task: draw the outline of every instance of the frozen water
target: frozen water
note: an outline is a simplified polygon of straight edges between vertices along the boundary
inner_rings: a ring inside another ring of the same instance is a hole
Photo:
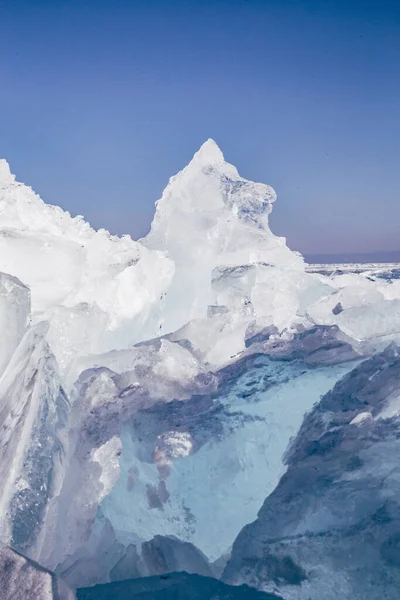
[[[64,575],[74,586],[108,581],[112,573],[125,572],[131,556],[138,574],[158,572],[155,555],[168,547],[180,565],[186,548],[191,569],[227,555],[240,528],[255,519],[264,498],[271,493],[286,469],[282,459],[291,437],[295,436],[305,413],[361,358],[383,348],[391,340],[400,340],[400,290],[396,282],[366,273],[327,274],[306,272],[302,257],[269,230],[268,217],[277,196],[268,185],[247,181],[226,161],[216,143],[208,139],[186,168],[171,179],[157,205],[150,233],[139,242],[92,229],[81,217],[73,218],[59,207],[46,205],[29,187],[15,181],[5,161],[0,162],[0,271],[0,328],[4,343],[0,351],[0,411],[0,473],[3,483],[0,494],[1,538]],[[400,413],[398,388],[387,393],[380,415],[366,409],[352,416],[350,431],[359,432],[369,424],[394,418]],[[210,526],[210,514],[217,526]]]
[[[137,350],[146,351],[147,370],[143,371],[144,364],[139,361],[133,369],[119,375],[105,368],[90,369],[80,377],[79,404],[75,403],[76,440],[69,475],[62,494],[61,542],[52,557],[60,563],[57,569],[71,584],[104,582],[131,546],[136,547],[141,562],[141,544],[158,535],[173,536],[182,541],[192,543],[211,561],[228,552],[240,525],[254,518],[265,495],[271,491],[284,469],[282,457],[290,437],[295,434],[304,413],[350,366],[323,367],[310,370],[302,361],[280,362],[265,358],[250,357],[218,375],[219,389],[211,397],[204,392],[217,389],[212,379],[185,374],[181,383],[174,381],[176,366],[166,372],[162,344],[157,347],[145,345],[131,351],[131,360]],[[105,499],[101,479],[106,463],[94,465],[93,459],[110,438],[119,434],[122,442],[119,479]],[[214,515],[219,527],[209,528],[209,514]],[[164,375],[158,379],[148,369],[152,366]],[[145,574],[157,572],[147,560]],[[146,380],[154,386],[144,387]],[[149,361],[149,348],[154,355]]]
[[[0,379],[0,424],[2,432],[0,442],[0,478],[2,483],[0,493],[0,525],[1,539],[34,557],[39,555],[46,528],[50,525],[47,518],[50,505],[59,492],[63,477],[67,421],[69,405],[59,380],[56,362],[45,339],[47,323],[41,323],[27,331]]]
[[[54,324],[58,358],[66,368],[71,353],[105,351],[157,335],[159,326],[159,305],[160,297],[170,281],[174,268],[172,262],[160,252],[151,252],[127,236],[120,238],[111,235],[105,230],[94,231],[80,216],[73,218],[59,207],[47,205],[28,187],[15,181],[3,160],[0,172],[0,270],[19,278],[31,290],[32,308],[35,320],[54,318]],[[83,328],[91,338],[84,343],[76,328]],[[65,328],[72,324],[72,331],[65,339]],[[59,306],[70,309],[61,316]]]
[[[339,596],[345,600],[362,600],[369,598],[397,599],[399,586],[399,513],[398,492],[400,481],[398,462],[400,454],[398,415],[386,412],[395,391],[400,389],[400,350],[392,344],[383,352],[360,364],[329,391],[306,417],[298,434],[287,455],[288,470],[273,493],[266,499],[255,521],[244,528],[234,543],[232,555],[224,574],[225,581],[236,584],[245,582],[265,591],[276,591],[289,600],[335,599]]]
[[[68,588],[66,584],[52,573],[8,547],[0,543],[0,587],[2,600],[75,600],[75,594]]]
[[[291,436],[295,435],[304,414],[348,367],[302,373],[299,367],[288,368],[282,377],[290,380],[268,389],[267,380],[273,378],[274,366],[267,363],[265,367],[249,369],[230,392],[219,391],[220,403],[196,418],[179,419],[177,411],[178,430],[167,424],[163,410],[158,417],[155,407],[151,415],[138,415],[134,422],[134,430],[127,424],[122,436],[121,478],[101,507],[116,530],[133,531],[142,539],[147,540],[157,534],[172,535],[194,544],[212,561],[229,551],[239,527],[254,519],[265,496],[272,491],[284,470],[282,457]],[[153,440],[148,451],[144,454],[143,436]],[[218,528],[209,527],[210,513],[218,524]],[[280,372],[285,369],[279,364],[274,367]],[[152,430],[161,428],[160,434],[152,434]],[[252,377],[258,380],[248,387]],[[133,502],[136,508],[133,513],[130,508]],[[266,379],[263,390],[262,377]],[[261,390],[253,389],[261,384]]]
[[[316,324],[336,324],[346,334],[356,340],[368,342],[374,341],[381,350],[392,340],[400,340],[400,297],[397,282],[391,283],[372,280],[360,274],[349,273],[329,279],[329,284],[337,288],[307,307],[307,314]],[[321,281],[326,281],[326,277],[322,277]]]
[[[75,363],[81,357],[93,354],[103,348],[107,348],[107,343],[105,339],[107,329],[109,325],[109,315],[100,309],[97,304],[80,303],[72,307],[68,307],[60,305],[52,307],[47,313],[49,320],[49,329],[47,338],[58,362],[65,386],[69,388],[74,384],[78,374],[74,368]]]
[[[4,184],[13,183],[15,179],[15,176],[11,174],[9,165],[5,159],[0,159],[0,181]]]
[[[186,321],[206,317],[208,305],[227,306],[238,318],[252,314],[260,318],[266,313],[281,329],[292,321],[298,308],[298,288],[306,287],[308,281],[312,285],[315,280],[305,273],[302,257],[288,249],[284,239],[273,236],[268,225],[268,217],[276,198],[274,190],[265,184],[251,182],[241,178],[235,167],[227,162],[213,140],[208,140],[195,155],[187,167],[171,179],[161,198],[158,202],[150,233],[142,241],[148,248],[166,251],[175,263],[175,274],[164,301],[164,333],[179,329]],[[261,297],[266,291],[268,296],[263,301]]]
[[[2,338],[0,349],[0,376],[4,371],[10,359],[17,347],[27,327],[30,315],[30,294],[29,289],[16,278],[8,274],[0,273],[0,330]]]

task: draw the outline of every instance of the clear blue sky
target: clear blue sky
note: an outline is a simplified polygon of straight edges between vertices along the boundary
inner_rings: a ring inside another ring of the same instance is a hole
[[[18,178],[31,184],[47,202],[59,204],[74,214],[84,214],[94,226],[139,237],[149,228],[154,206],[170,176],[185,165],[202,142],[212,136],[244,177],[269,183],[278,191],[278,201],[271,219],[273,231],[287,237],[290,246],[306,253],[400,250],[400,1],[370,0],[170,0],[0,0],[0,156],[8,159]]]

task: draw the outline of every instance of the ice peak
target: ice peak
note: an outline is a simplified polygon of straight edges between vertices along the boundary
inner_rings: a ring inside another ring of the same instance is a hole
[[[206,142],[204,142],[200,148],[195,154],[191,162],[196,164],[201,163],[202,166],[218,164],[219,163],[224,162],[224,157],[222,152],[216,143],[213,139],[209,138]]]
[[[14,181],[15,180],[15,176],[11,174],[10,168],[8,162],[4,159],[0,159],[0,183],[10,183]]]

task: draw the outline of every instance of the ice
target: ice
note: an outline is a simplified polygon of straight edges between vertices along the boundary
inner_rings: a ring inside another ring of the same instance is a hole
[[[386,299],[391,300],[396,299],[400,299],[400,279],[399,279],[384,283],[378,285],[378,288],[385,298]]]
[[[74,565],[77,559],[83,560],[79,550],[88,546],[87,554],[97,561],[97,570],[93,566],[95,579],[86,583],[95,583],[102,574],[108,575],[92,552],[97,552],[96,514],[102,501],[114,488],[119,476],[120,435],[123,424],[131,419],[138,410],[151,406],[158,402],[168,402],[178,398],[190,397],[194,393],[206,393],[214,389],[213,378],[202,364],[197,361],[189,351],[178,344],[162,339],[126,350],[90,357],[81,366],[84,370],[72,392],[73,405],[70,422],[69,450],[68,459],[69,468],[58,500],[56,533],[51,536],[56,539],[47,544],[48,552],[40,560],[54,570],[59,564],[61,569],[67,571],[66,578],[73,584],[76,573]],[[178,453],[185,447],[185,439],[183,445],[175,447]],[[113,367],[123,369],[119,374]],[[108,565],[109,570],[113,567],[112,563]]]
[[[264,496],[273,489],[284,469],[282,458],[290,437],[295,434],[305,412],[349,367],[343,366],[309,372],[297,364],[290,367],[266,361],[266,365],[256,363],[253,369],[248,368],[243,376],[237,371],[237,380],[231,392],[224,388],[218,392],[216,403],[207,404],[206,397],[200,402],[198,397],[168,406],[155,404],[152,408],[139,412],[131,425],[127,422],[122,431],[121,475],[116,485],[101,505],[102,511],[116,532],[126,532],[120,538],[121,542],[128,539],[127,532],[135,532],[130,542],[151,540],[156,535],[172,535],[183,541],[193,543],[211,562],[228,552],[240,526],[254,519]],[[283,381],[269,389],[262,379]],[[210,513],[219,527],[209,527]]]
[[[8,547],[0,543],[0,587],[2,600],[75,600],[75,594],[68,588],[66,584],[52,573]]]
[[[141,555],[134,544],[129,544],[123,555],[110,572],[110,579],[113,581],[119,581],[136,577],[145,577],[149,575],[170,573],[174,571],[179,572],[195,573],[206,576],[212,577],[215,573],[214,566],[209,563],[206,558],[194,545],[187,542],[183,542],[173,536],[162,536],[158,535],[141,545]]]
[[[305,272],[302,257],[288,249],[284,239],[273,236],[268,225],[268,216],[277,195],[268,185],[248,181],[240,177],[235,167],[226,162],[216,143],[209,139],[195,155],[187,167],[171,179],[159,202],[150,233],[141,242],[135,242],[128,236],[116,237],[103,230],[95,231],[80,216],[73,218],[59,207],[47,205],[28,187],[15,181],[4,161],[0,175],[0,269],[17,277],[30,288],[34,323],[45,318],[50,322],[49,340],[57,359],[65,387],[72,385],[71,371],[75,360],[88,355],[126,348],[137,342],[174,332],[195,319],[207,320],[210,310],[225,312],[225,322],[213,338],[212,353],[206,358],[219,366],[244,349],[244,333],[250,322],[274,323],[281,331],[304,317],[306,306],[326,293],[327,284]]]
[[[226,161],[215,142],[208,139],[186,168],[171,178],[157,206],[150,233],[139,242],[93,230],[83,217],[73,217],[58,207],[46,205],[29,187],[15,181],[4,161],[0,163],[0,271],[0,327],[4,342],[0,355],[0,419],[3,429],[0,445],[0,473],[3,483],[0,495],[1,538],[63,575],[73,585],[92,585],[126,572],[130,558],[138,575],[158,572],[157,555],[170,552],[169,568],[201,568],[227,556],[240,528],[255,519],[265,497],[272,492],[286,469],[283,459],[289,440],[296,435],[305,413],[356,363],[400,337],[400,293],[397,285],[368,274],[327,275],[307,272],[302,258],[269,230],[268,218],[277,195],[269,185],[247,181]],[[351,415],[354,436],[370,424],[397,417],[400,403],[396,388],[390,391],[378,416],[367,408]]]
[[[69,389],[75,382],[78,374],[74,371],[74,364],[80,358],[108,348],[106,337],[106,332],[109,325],[109,315],[100,309],[97,304],[80,303],[71,308],[63,306],[55,306],[48,311],[49,327],[47,338],[58,362],[65,386]]]
[[[102,486],[102,490],[98,497],[99,504],[111,491],[118,480],[120,474],[119,457],[122,447],[119,436],[114,436],[104,444],[92,451],[91,458],[94,462],[99,464],[101,469],[101,473],[99,481]]]
[[[386,350],[359,364],[330,390],[305,418],[299,432],[287,453],[288,470],[274,491],[265,501],[255,521],[244,528],[234,543],[232,556],[222,578],[233,585],[246,582],[262,590],[280,593],[289,600],[334,600],[339,597],[345,600],[362,600],[369,598],[397,599],[399,586],[399,509],[398,494],[400,479],[398,464],[400,452],[398,415],[386,413],[394,394],[400,390],[400,349],[392,343]]]
[[[179,572],[196,573],[200,575],[212,577],[212,570],[207,560],[197,548],[188,542],[183,542],[173,537],[156,536],[151,540],[142,545],[143,574],[164,574],[174,572]]]
[[[162,338],[139,344],[128,350],[115,351],[100,355],[90,355],[74,364],[74,373],[78,374],[88,369],[105,367],[120,375],[116,380],[121,390],[126,389],[125,398],[130,388],[134,392],[135,386],[145,390],[152,402],[162,399],[166,401],[175,399],[186,393],[186,389],[206,389],[210,391],[213,389],[213,378],[207,365],[197,358],[195,354],[183,343],[175,342]]]
[[[9,165],[5,159],[0,159],[0,180],[3,184],[12,183],[14,182],[15,178],[15,176],[11,174]]]
[[[30,315],[30,293],[28,288],[15,277],[0,272],[0,331],[2,335],[2,339],[0,349],[0,376],[4,371],[9,361],[21,340],[29,321]]]
[[[267,185],[248,181],[240,176],[234,166],[226,162],[221,151],[213,140],[208,140],[194,156],[188,166],[171,179],[158,203],[150,233],[141,242],[135,242],[128,236],[116,237],[103,230],[95,231],[80,217],[73,218],[59,207],[47,205],[28,187],[15,181],[4,160],[0,172],[0,268],[21,280],[31,291],[34,323],[44,318],[50,321],[49,340],[59,363],[64,384],[68,387],[73,383],[74,362],[82,357],[128,347],[138,342],[186,328],[187,337],[205,360],[216,366],[221,366],[244,350],[244,339],[249,326],[258,331],[273,324],[280,333],[303,324],[338,324],[350,336],[364,340],[370,317],[367,305],[379,316],[368,337],[397,333],[397,305],[389,302],[399,298],[393,290],[354,274],[331,278],[306,273],[301,255],[286,248],[285,239],[274,236],[269,229],[268,218],[276,198],[274,190]],[[387,308],[392,317],[392,326],[382,320]],[[346,311],[362,308],[366,315]],[[343,311],[335,315],[337,306],[343,306]]]
[[[224,161],[223,155],[213,140],[208,140],[195,155],[187,167],[171,179],[161,198],[158,202],[150,233],[142,241],[148,248],[166,251],[175,263],[175,273],[164,302],[164,332],[168,333],[181,327],[187,321],[207,317],[207,306],[216,304],[229,307],[233,310],[240,310],[253,292],[254,310],[262,315],[265,308],[271,312],[271,319],[277,318],[280,326],[284,326],[292,319],[297,307],[297,287],[303,281],[314,281],[305,273],[302,257],[288,249],[284,239],[273,236],[268,225],[268,217],[276,198],[274,190],[265,184],[250,182],[240,177],[235,167]],[[253,290],[253,284],[258,278],[271,292],[265,302],[257,299],[257,290]],[[238,290],[231,286],[232,278],[240,279]],[[213,292],[212,287],[217,278],[220,282]],[[286,304],[282,304],[280,297],[285,297]],[[269,305],[272,297],[275,305]],[[221,296],[215,300],[215,294]]]
[[[366,411],[358,414],[354,418],[350,423],[350,425],[362,425],[369,421],[373,419],[372,415],[370,412]]]
[[[383,283],[372,280],[361,274],[349,273],[329,279],[330,285],[336,289],[318,299],[307,307],[307,314],[316,324],[337,324],[345,334],[359,341],[370,342],[374,341],[377,350],[382,350],[391,341],[400,341],[400,299],[396,283]],[[326,282],[327,278],[321,276],[321,282]],[[375,347],[372,343],[371,348]]]
[[[45,530],[50,524],[47,518],[50,505],[59,492],[63,479],[67,421],[69,404],[59,380],[56,362],[45,339],[47,325],[43,322],[28,330],[14,354],[0,380],[0,422],[2,434],[0,441],[0,476],[2,483],[0,494],[0,528],[1,540],[35,558],[39,556]]]
[[[264,184],[255,184],[240,177],[235,167],[224,161],[222,153],[213,141],[209,140],[201,147],[187,167],[171,179],[161,198],[157,203],[156,213],[152,224],[151,231],[143,241],[147,246],[168,251],[178,265],[194,261],[203,263],[209,268],[210,264],[244,264],[265,259],[265,249],[271,250],[271,261],[300,267],[303,263],[301,256],[293,253],[287,248],[283,239],[274,237],[268,226],[268,215],[276,198],[275,193],[272,188]]]
[[[170,281],[174,268],[173,262],[159,252],[151,252],[127,236],[120,237],[110,235],[106,230],[95,231],[80,216],[73,218],[59,207],[47,205],[29,187],[17,182],[9,174],[8,166],[3,160],[0,175],[0,270],[19,278],[31,290],[32,308],[35,320],[50,319],[55,314],[55,328],[64,326],[60,323],[60,306],[71,309],[70,313],[65,310],[65,321],[76,319],[73,313],[80,312],[81,327],[91,331],[92,339],[81,348],[81,352],[94,351],[93,346],[97,345],[96,351],[100,352],[126,346],[137,341],[159,335],[160,298]],[[61,357],[63,336],[62,331],[57,340],[57,352],[59,360],[66,365],[71,353],[70,343],[74,344],[74,353],[79,352],[81,339],[66,339],[65,357]],[[96,311],[104,316],[93,325],[93,315]],[[84,324],[83,304],[86,308],[88,323]]]
[[[100,502],[109,491],[119,476],[120,432],[121,409],[118,403],[118,390],[112,378],[113,373],[105,368],[94,372],[88,372],[82,376],[76,389],[69,422],[68,451],[66,458],[67,469],[52,516],[52,530],[48,532],[40,557],[41,562],[54,571],[58,564],[82,545],[89,535]]]
[[[47,546],[49,554],[41,554],[42,563],[62,574],[71,585],[87,585],[108,581],[130,547],[135,547],[139,562],[143,560],[141,544],[159,536],[173,536],[182,543],[191,543],[211,562],[228,552],[240,526],[253,519],[267,491],[272,490],[283,470],[282,456],[290,437],[295,434],[304,413],[350,366],[344,365],[309,369],[304,363],[292,359],[290,349],[286,350],[284,361],[257,358],[258,354],[251,355],[218,373],[210,373],[183,343],[162,339],[140,344],[131,349],[90,357],[73,393],[74,401],[70,423],[69,466],[60,495],[57,511],[59,518]],[[316,350],[320,343],[314,335],[314,345],[306,340],[297,342],[297,354],[301,344],[315,354],[314,365],[318,365]],[[341,355],[337,344],[337,362],[353,359],[357,356]],[[210,511],[218,522],[218,528],[209,528]],[[147,563],[146,571],[140,571],[142,575],[151,573],[151,565]],[[327,335],[322,335],[323,344],[327,347]]]

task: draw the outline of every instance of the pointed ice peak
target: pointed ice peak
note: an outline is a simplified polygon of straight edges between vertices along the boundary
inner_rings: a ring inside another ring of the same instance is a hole
[[[210,138],[205,142],[195,154],[191,162],[196,164],[201,163],[202,166],[218,164],[224,162],[224,157],[222,152],[214,140]]]
[[[0,183],[10,183],[14,182],[15,178],[15,176],[11,174],[10,169],[8,162],[4,159],[0,159]]]

